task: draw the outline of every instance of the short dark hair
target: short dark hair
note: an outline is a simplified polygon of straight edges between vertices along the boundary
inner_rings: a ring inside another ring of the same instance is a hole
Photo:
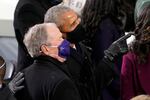
[[[58,6],[54,6],[48,9],[45,15],[44,20],[45,23],[54,23],[58,26],[56,27],[59,27],[63,25],[63,23],[65,23],[61,18],[61,16],[67,12],[73,10],[71,8],[61,5],[56,5]]]

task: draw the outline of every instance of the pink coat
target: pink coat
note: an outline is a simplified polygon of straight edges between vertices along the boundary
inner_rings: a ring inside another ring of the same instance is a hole
[[[138,64],[137,60],[137,56],[133,53],[130,52],[125,55],[124,55],[122,64],[121,77],[121,97],[122,99],[120,100],[128,100],[137,95],[142,94],[149,94],[150,96],[150,53],[149,55],[147,61],[148,59],[147,63],[143,64]]]

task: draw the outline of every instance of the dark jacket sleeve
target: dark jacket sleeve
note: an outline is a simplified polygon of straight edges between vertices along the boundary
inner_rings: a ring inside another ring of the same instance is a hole
[[[77,89],[71,80],[64,80],[59,84],[58,85],[55,90],[54,92],[53,99],[51,100],[81,100],[80,97],[80,96]]]
[[[95,67],[95,75],[96,83],[98,91],[99,93],[100,91],[100,90],[104,89],[104,87],[108,86],[112,81],[115,75],[113,68],[114,67],[114,63],[110,61],[106,58],[104,58],[99,62],[98,66]]]
[[[109,46],[116,40],[120,37],[120,33],[117,28],[115,24],[114,24],[110,18],[107,18],[103,20],[100,25],[98,30],[95,34],[95,36],[93,45],[93,49],[92,60],[93,58],[95,62],[98,63],[99,59],[102,59],[104,56],[104,50],[108,49]]]
[[[108,59],[104,57],[101,61],[100,59],[97,65],[96,63],[96,65],[92,63],[91,56],[91,52],[85,48],[85,47],[81,42],[80,45],[83,52],[84,50],[84,55],[86,55],[85,57],[89,59],[86,61],[89,61],[85,63],[87,64],[88,62],[89,66],[91,66],[92,71],[94,74],[94,78],[96,82],[95,84],[98,91],[97,91],[98,93],[105,87],[109,84],[110,84],[113,79],[114,75],[115,77],[114,66],[114,62],[112,62]],[[86,68],[88,68],[87,65]]]
[[[6,87],[1,90],[0,91],[0,100],[16,100],[12,93],[10,91],[7,85]]]

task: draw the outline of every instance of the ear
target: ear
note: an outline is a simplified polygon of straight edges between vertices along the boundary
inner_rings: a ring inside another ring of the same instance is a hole
[[[44,53],[46,55],[50,54],[49,53],[49,49],[46,45],[42,45],[40,49],[41,49],[42,53]]]
[[[58,26],[58,28],[60,31],[60,32],[64,33],[65,32],[63,28],[63,25],[59,25],[61,26]]]

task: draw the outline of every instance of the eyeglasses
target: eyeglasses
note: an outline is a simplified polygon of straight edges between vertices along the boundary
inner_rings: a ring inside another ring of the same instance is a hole
[[[1,64],[0,69],[4,67],[6,63],[5,62],[5,61],[1,56],[0,59],[2,63],[2,66]]]

